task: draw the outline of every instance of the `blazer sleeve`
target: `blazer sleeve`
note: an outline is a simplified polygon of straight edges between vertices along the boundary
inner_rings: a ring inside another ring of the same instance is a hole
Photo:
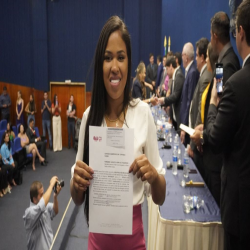
[[[238,69],[232,62],[228,62],[223,68],[223,85],[225,85],[228,80],[234,73],[238,71]]]
[[[165,96],[164,102],[164,106],[169,106],[174,103],[178,101],[181,97],[182,91],[184,80],[185,80],[183,75],[179,74],[178,76],[177,74],[175,79],[174,86],[174,90],[171,94],[170,96],[166,97]],[[173,87],[173,82],[172,85]]]
[[[199,102],[198,111],[197,118],[195,123],[195,127],[202,123],[201,120],[201,105],[202,95],[210,81],[208,78],[199,86]]]
[[[140,98],[142,101],[142,96],[141,89],[139,85],[135,83],[133,87],[133,90],[134,98]]]
[[[218,109],[212,104],[210,104],[208,112],[207,123],[207,127],[205,135],[205,144],[207,140],[207,142],[211,145],[211,149],[213,153],[217,154],[223,151],[225,146],[229,144],[231,140],[231,135],[235,132],[238,121],[238,114],[235,94],[233,90],[232,83],[228,82],[225,87],[222,98],[219,104]]]
[[[26,132],[27,135],[29,139],[29,143],[35,143],[35,137],[32,136],[32,133],[30,129],[28,128]]]
[[[186,125],[188,125],[189,110],[193,95],[198,79],[197,75],[197,71],[195,70],[191,72],[190,73],[188,76],[187,97],[187,102],[183,105],[185,105],[183,111],[183,120],[181,122]]]

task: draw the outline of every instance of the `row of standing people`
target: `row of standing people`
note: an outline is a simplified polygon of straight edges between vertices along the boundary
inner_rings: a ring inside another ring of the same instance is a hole
[[[44,91],[44,100],[42,101],[41,108],[42,120],[43,136],[46,136],[46,131],[48,131],[49,139],[49,145],[51,150],[58,151],[62,151],[62,140],[61,117],[61,105],[56,94],[54,96],[54,100],[52,104],[48,97],[48,93]],[[24,116],[24,111],[27,113],[27,126],[29,126],[30,119],[33,119],[35,124],[35,114],[37,113],[37,109],[33,94],[30,95],[30,99],[24,110],[24,106],[24,102],[21,91],[18,91],[17,95],[16,106],[16,125],[21,124],[25,125]],[[73,147],[74,147],[75,133],[75,122],[76,106],[74,103],[74,98],[71,94],[67,108],[66,113],[68,122],[67,126],[68,132],[68,148],[72,147],[71,146],[71,138]],[[10,113],[11,99],[7,92],[6,86],[3,87],[3,93],[0,97],[0,103],[2,119],[10,120]],[[51,114],[53,117],[52,119],[53,123],[53,142],[52,144],[51,123]]]
[[[174,127],[179,131],[182,142],[186,144],[191,140],[191,145],[189,152],[216,201],[221,208],[222,221],[225,234],[225,249],[249,249],[249,235],[246,231],[249,224],[249,192],[246,191],[249,186],[250,175],[248,170],[250,159],[247,152],[247,146],[249,142],[249,130],[247,126],[249,122],[249,109],[247,105],[249,99],[248,90],[250,46],[250,30],[249,21],[250,1],[246,0],[238,7],[234,34],[238,51],[244,62],[241,71],[239,60],[230,42],[230,21],[226,13],[218,12],[211,19],[211,37],[210,44],[207,38],[201,38],[196,44],[196,65],[194,61],[194,49],[192,43],[186,43],[183,48],[182,53],[183,66],[185,70],[185,77],[182,71],[178,69],[175,58],[171,57],[166,60],[166,66],[167,74],[172,81],[171,96],[151,98],[148,102],[171,107],[171,117]],[[216,63],[223,64],[223,91],[222,96],[217,96]],[[182,123],[196,130],[190,138],[184,131],[180,131],[178,126]],[[238,138],[241,138],[241,145]]]

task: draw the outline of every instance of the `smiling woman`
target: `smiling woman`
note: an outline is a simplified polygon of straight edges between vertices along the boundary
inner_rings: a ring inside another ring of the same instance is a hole
[[[142,250],[146,249],[143,230],[141,206],[144,200],[144,192],[145,180],[150,186],[153,201],[157,204],[161,204],[164,202],[166,185],[162,161],[159,155],[156,133],[152,133],[155,127],[151,113],[148,105],[139,100],[132,100],[131,95],[130,81],[131,73],[131,48],[130,37],[127,28],[122,20],[117,16],[113,16],[105,24],[101,32],[97,46],[95,57],[94,77],[91,107],[88,108],[83,115],[79,136],[79,142],[76,163],[71,170],[72,177],[70,187],[71,195],[76,205],[81,205],[85,200],[85,212],[87,223],[89,220],[89,186],[93,178],[94,171],[89,165],[89,126],[116,127],[124,128],[127,127],[134,130],[134,161],[128,170],[128,172],[134,175],[133,180],[133,222],[133,231],[132,235],[116,235],[89,233],[88,249],[137,249]]]

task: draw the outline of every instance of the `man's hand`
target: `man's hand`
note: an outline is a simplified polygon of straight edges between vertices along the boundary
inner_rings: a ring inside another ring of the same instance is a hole
[[[186,135],[185,131],[181,131],[180,138],[183,145],[185,142],[185,133]]]
[[[58,192],[54,193],[54,197],[57,197],[59,194],[62,188],[60,185],[57,185],[57,189],[55,190]],[[57,183],[58,183],[58,182],[57,181]]]
[[[14,168],[15,167],[15,163],[14,162],[11,164]]]
[[[194,134],[190,136],[190,139],[194,142],[197,147],[200,147],[201,145],[201,139],[200,141],[202,131],[200,130],[195,129],[195,130]]]
[[[199,125],[195,127],[195,130],[198,130],[202,132],[204,127],[204,125],[203,124],[199,124]]]
[[[216,83],[216,78],[214,78],[213,88],[212,91],[211,95],[210,104],[213,104],[217,107],[219,103],[220,99],[218,96],[217,92]]]
[[[155,86],[155,81],[152,81],[152,85]]]
[[[6,108],[7,106],[7,104],[4,104],[3,107]]]
[[[55,185],[57,181],[58,183],[58,177],[57,176],[53,176],[50,181],[50,186],[53,188]]]
[[[38,137],[37,139],[37,143],[39,141],[41,141],[41,137]]]

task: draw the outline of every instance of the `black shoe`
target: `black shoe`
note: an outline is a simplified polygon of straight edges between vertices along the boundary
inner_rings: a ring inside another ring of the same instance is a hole
[[[44,160],[45,164],[46,164],[50,163],[46,160]]]
[[[50,147],[50,150],[53,151],[53,147]]]
[[[69,149],[72,147],[68,146],[68,150]]]
[[[47,166],[46,162],[44,161],[42,162],[41,163],[42,166]]]

